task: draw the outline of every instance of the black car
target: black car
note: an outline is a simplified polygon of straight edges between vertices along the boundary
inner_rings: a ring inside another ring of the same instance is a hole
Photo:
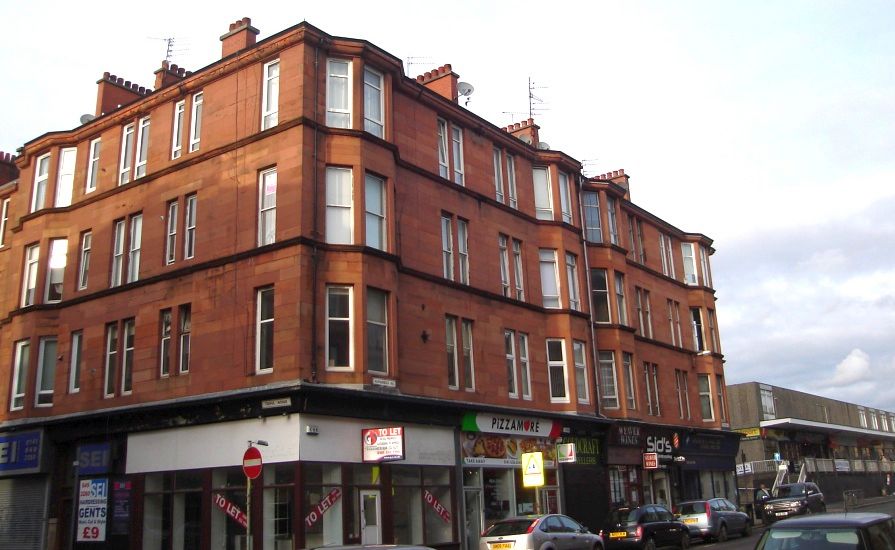
[[[606,550],[621,549],[635,549],[654,550],[659,547],[672,547],[684,549],[689,548],[690,536],[688,527],[680,521],[664,506],[656,504],[647,504],[637,507],[623,507],[612,510],[600,532]]]
[[[764,501],[762,505],[762,514],[765,524],[789,517],[800,515],[825,512],[826,508],[824,496],[817,485],[811,482],[778,485],[773,491],[772,497]]]
[[[768,528],[755,546],[756,550],[895,550],[895,521],[889,514],[873,513],[833,513],[829,514],[806,516],[779,521]]]

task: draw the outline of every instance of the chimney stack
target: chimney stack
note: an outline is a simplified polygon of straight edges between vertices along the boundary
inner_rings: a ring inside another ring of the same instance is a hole
[[[16,156],[12,154],[0,151],[0,186],[18,178],[19,174],[19,170],[15,165]]]
[[[120,107],[133,102],[151,93],[152,90],[131,82],[105,71],[101,80],[97,80],[98,90],[95,116],[97,116],[114,111]]]
[[[421,84],[440,95],[456,103],[458,100],[458,85],[459,75],[453,72],[450,63],[416,77],[417,82]]]
[[[609,181],[625,189],[625,199],[630,200],[629,176],[625,174],[624,169],[619,169],[598,176],[594,179]]]
[[[223,58],[252,46],[256,43],[256,38],[260,31],[251,25],[251,19],[247,17],[242,18],[242,19],[230,24],[228,32],[220,37],[222,44],[222,58]]]
[[[539,126],[535,124],[533,119],[529,117],[526,121],[515,123],[504,128],[504,130],[515,137],[532,146],[537,148],[539,145]]]
[[[158,90],[181,81],[192,73],[179,66],[176,64],[169,64],[167,60],[163,60],[161,68],[155,71],[156,80],[155,81],[155,89]]]

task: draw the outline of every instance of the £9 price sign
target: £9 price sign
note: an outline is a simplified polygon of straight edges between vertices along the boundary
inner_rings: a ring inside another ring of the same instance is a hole
[[[106,532],[109,486],[108,479],[102,478],[100,479],[89,479],[81,480],[79,488],[77,538],[77,542],[94,542],[106,540]]]

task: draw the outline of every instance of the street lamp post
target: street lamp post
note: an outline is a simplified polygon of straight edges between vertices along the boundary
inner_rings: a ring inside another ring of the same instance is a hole
[[[246,505],[246,526],[247,536],[246,538],[248,550],[253,550],[251,523],[251,513],[252,507],[251,503],[252,485],[252,478],[248,475],[246,475],[247,483],[247,492],[246,496],[247,500]],[[268,441],[259,439],[254,441],[248,439],[248,446],[250,449],[253,445],[264,446],[268,446]]]

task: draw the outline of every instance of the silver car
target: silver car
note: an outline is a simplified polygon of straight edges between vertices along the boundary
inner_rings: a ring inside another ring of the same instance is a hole
[[[720,542],[726,541],[729,534],[738,534],[744,537],[751,535],[752,525],[751,519],[746,513],[739,511],[735,505],[726,499],[722,498],[711,498],[713,499],[681,502],[674,507],[675,516],[689,528],[691,537],[696,537],[705,540],[716,540]]]
[[[567,516],[559,514],[546,514],[511,517],[494,523],[483,533],[479,543],[479,550],[603,550],[603,542],[601,536],[589,532],[587,528]]]

